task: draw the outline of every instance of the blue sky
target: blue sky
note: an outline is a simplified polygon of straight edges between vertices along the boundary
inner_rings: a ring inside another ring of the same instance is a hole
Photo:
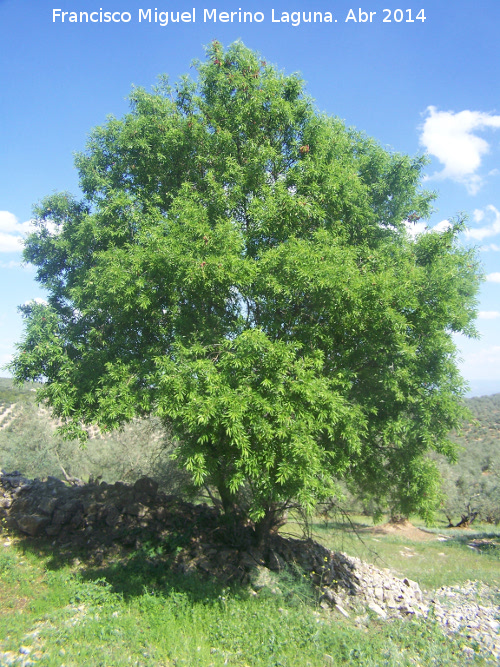
[[[427,224],[431,228],[463,212],[469,215],[470,230],[462,241],[479,246],[487,280],[481,290],[478,325],[481,340],[457,340],[463,356],[462,370],[474,394],[500,392],[500,59],[498,55],[499,0],[466,0],[374,1],[361,5],[361,12],[373,12],[372,21],[346,20],[350,15],[358,19],[360,6],[343,1],[277,2],[159,2],[155,4],[133,1],[0,0],[0,337],[0,366],[8,361],[23,330],[17,306],[30,299],[43,297],[30,268],[21,266],[20,240],[29,228],[32,204],[55,190],[68,190],[78,195],[78,179],[73,164],[73,152],[83,150],[90,128],[103,123],[108,115],[122,116],[128,109],[127,97],[132,85],[150,88],[160,73],[168,73],[172,80],[189,70],[191,59],[204,57],[203,46],[215,38],[227,45],[237,38],[288,73],[300,71],[318,108],[373,136],[385,147],[412,154],[427,152],[432,160],[427,169],[427,188],[439,191],[435,212]],[[64,12],[118,12],[127,22],[70,23],[52,19],[54,8]],[[168,23],[139,21],[139,9],[155,11],[191,12],[195,9],[195,22]],[[204,21],[204,11],[235,12],[251,12],[261,22],[238,22]],[[336,22],[303,22],[303,11],[330,13]],[[275,20],[300,11],[300,25]],[[422,9],[425,22],[416,18]]]

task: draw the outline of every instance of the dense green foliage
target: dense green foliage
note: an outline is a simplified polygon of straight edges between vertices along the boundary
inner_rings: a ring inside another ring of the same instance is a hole
[[[424,159],[389,153],[371,139],[316,111],[297,75],[286,76],[238,42],[226,50],[213,41],[194,81],[185,76],[173,89],[164,80],[152,94],[137,88],[131,95],[131,113],[93,130],[86,152],[76,158],[83,195],[81,202],[64,193],[47,197],[35,210],[38,229],[26,242],[25,259],[37,267],[37,279],[48,292],[49,305],[33,304],[24,308],[27,330],[11,369],[18,380],[45,380],[39,396],[48,401],[69,435],[82,433],[81,422],[112,428],[138,416],[157,415],[172,431],[178,443],[177,457],[196,483],[214,486],[226,511],[236,509],[268,529],[291,502],[311,507],[318,498],[335,493],[335,478],[342,478],[365,497],[374,496],[402,513],[430,514],[439,500],[440,484],[436,467],[426,454],[430,449],[454,457],[448,433],[461,420],[463,384],[456,367],[452,332],[472,335],[479,270],[474,252],[462,248],[456,238],[464,226],[460,221],[443,233],[424,234],[413,241],[405,225],[429,214],[433,196],[419,188]]]

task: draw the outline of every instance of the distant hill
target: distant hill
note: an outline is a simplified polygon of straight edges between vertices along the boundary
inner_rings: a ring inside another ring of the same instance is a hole
[[[486,379],[488,380],[473,380],[469,382],[470,388],[469,392],[465,395],[469,398],[476,397],[489,396],[496,393],[500,392],[500,379],[496,380]]]
[[[460,462],[469,461],[469,465],[478,465],[483,472],[488,472],[494,465],[495,461],[500,462],[500,393],[489,396],[484,396],[467,399],[466,403],[474,416],[476,421],[466,426],[461,436],[454,436],[455,441],[464,447],[465,451],[460,458]]]
[[[443,486],[447,499],[443,506],[443,510],[451,523],[456,523],[463,518],[470,521],[477,519],[494,523],[500,523],[500,392],[492,395],[470,398],[465,401],[474,417],[474,421],[465,425],[460,435],[453,434],[451,438],[462,447],[457,464],[452,466],[442,461],[440,467],[444,480]]]
[[[36,384],[32,383],[27,383],[23,386],[16,386],[11,378],[0,378],[0,406],[4,404],[10,404],[19,400],[24,400],[34,393]]]

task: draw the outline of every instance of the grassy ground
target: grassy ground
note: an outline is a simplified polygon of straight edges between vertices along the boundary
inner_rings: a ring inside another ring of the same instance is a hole
[[[466,659],[462,650],[463,641],[446,639],[432,621],[384,623],[373,617],[366,628],[333,612],[323,611],[306,583],[290,574],[281,578],[279,595],[263,591],[256,596],[243,589],[228,589],[187,576],[175,577],[152,552],[143,551],[125,561],[108,562],[99,568],[83,567],[76,557],[64,558],[29,541],[1,534],[0,539],[0,664],[30,664],[63,667],[117,667],[128,665],[151,667],[178,665],[209,667],[229,664],[252,667],[295,667],[340,665],[389,666],[489,664],[483,657]],[[467,545],[472,533],[458,535],[445,542],[430,540],[415,543],[402,535],[373,534],[362,518],[357,519],[365,545],[342,526],[317,521],[312,529],[329,546],[397,570],[429,587],[477,578],[493,585],[499,579],[498,547],[475,551]],[[405,550],[415,555],[402,556]]]
[[[395,528],[393,532],[388,532],[384,526],[374,525],[370,518],[358,515],[350,517],[351,524],[344,519],[326,521],[317,519],[311,523],[310,530],[314,539],[333,550],[345,552],[352,556],[356,556],[381,568],[389,568],[398,576],[406,576],[417,581],[423,589],[433,589],[443,585],[459,584],[469,580],[478,580],[500,589],[500,527],[484,524],[474,524],[470,529],[448,529],[445,522],[431,529],[427,528],[417,519],[411,521],[418,530]],[[290,521],[285,530],[291,534],[298,536],[302,534],[302,527]]]

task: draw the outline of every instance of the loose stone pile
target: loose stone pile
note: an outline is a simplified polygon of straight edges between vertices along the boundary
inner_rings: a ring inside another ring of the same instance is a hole
[[[2,471],[0,478],[0,520],[8,527],[32,537],[48,537],[56,548],[84,549],[89,559],[98,564],[103,561],[107,551],[118,548],[137,549],[146,541],[154,539],[164,545],[168,566],[181,573],[194,573],[217,578],[225,583],[242,583],[257,591],[263,588],[278,591],[279,579],[275,574],[297,566],[310,577],[322,608],[332,608],[346,616],[354,615],[362,623],[368,609],[381,619],[428,617],[435,618],[447,632],[458,633],[471,644],[475,643],[496,660],[500,660],[500,600],[497,592],[473,583],[460,587],[442,588],[426,596],[415,581],[394,577],[388,569],[381,570],[356,558],[333,552],[312,541],[295,540],[273,535],[265,547],[256,547],[252,525],[224,524],[216,508],[188,503],[158,491],[158,484],[149,478],[139,479],[134,485],[97,483],[68,485],[58,479],[28,480],[17,472],[8,474]]]
[[[496,663],[500,663],[500,591],[478,582],[469,582],[459,586],[443,587],[425,594],[421,591],[417,583],[406,578],[402,580],[392,576],[388,570],[380,570],[355,558],[336,553],[332,555],[331,563],[338,564],[336,570],[342,582],[335,591],[330,588],[324,591],[323,598],[334,603],[338,610],[345,614],[351,606],[359,611],[360,605],[366,607],[383,619],[421,617],[435,619],[448,635],[458,634],[466,643],[463,648],[464,655],[474,655],[474,646]],[[367,618],[360,615],[356,617],[360,623],[366,622]]]
[[[410,615],[419,616],[427,615],[428,607],[423,601],[422,591],[417,583],[407,578],[400,579],[392,575],[389,570],[381,570],[358,559],[341,553],[332,553],[329,563],[329,567],[334,570],[337,584],[325,589],[323,596],[327,600],[336,604],[349,604],[352,596],[357,602],[361,601],[381,618],[394,617],[402,617]]]
[[[458,633],[471,644],[476,643],[485,652],[490,654],[500,664],[500,591],[478,582],[469,581],[460,586],[442,587],[432,593],[429,597],[430,611],[447,633]],[[473,650],[469,647],[464,649],[464,653],[469,653]]]

